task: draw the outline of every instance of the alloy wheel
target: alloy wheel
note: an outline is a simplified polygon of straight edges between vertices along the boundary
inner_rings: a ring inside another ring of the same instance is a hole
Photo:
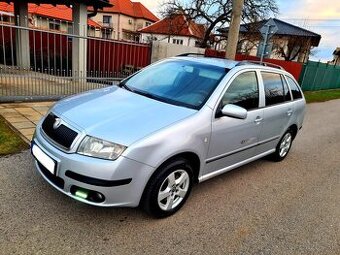
[[[176,170],[170,173],[165,179],[160,187],[158,194],[158,204],[161,209],[165,211],[169,211],[177,207],[182,202],[186,195],[189,189],[190,183],[190,178],[188,174],[185,170]]]

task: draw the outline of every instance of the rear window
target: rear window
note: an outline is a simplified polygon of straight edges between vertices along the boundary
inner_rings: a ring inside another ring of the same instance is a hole
[[[265,96],[266,106],[274,105],[277,104],[282,103],[286,100],[285,99],[282,80],[280,74],[278,74],[267,72],[262,72],[261,71],[263,80],[265,92]]]
[[[286,77],[291,90],[292,94],[294,100],[302,98],[302,94],[300,89],[299,87],[293,79],[287,76]]]

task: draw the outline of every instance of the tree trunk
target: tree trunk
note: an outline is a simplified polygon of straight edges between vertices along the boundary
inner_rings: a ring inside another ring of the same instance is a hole
[[[232,11],[232,15],[229,29],[228,36],[226,51],[226,58],[235,60],[235,57],[236,53],[239,34],[240,24],[241,20],[241,16],[244,4],[244,0],[233,0],[232,5],[233,6]]]

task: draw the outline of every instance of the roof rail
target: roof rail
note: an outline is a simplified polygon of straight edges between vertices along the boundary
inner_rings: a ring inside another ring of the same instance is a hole
[[[250,60],[244,60],[240,62],[235,66],[239,66],[244,65],[250,63],[266,66],[275,68],[283,70],[285,70],[282,66],[267,62],[256,61]]]
[[[206,55],[203,53],[183,53],[175,56],[178,56],[176,57],[190,56],[191,55],[196,56],[200,56],[204,57]]]

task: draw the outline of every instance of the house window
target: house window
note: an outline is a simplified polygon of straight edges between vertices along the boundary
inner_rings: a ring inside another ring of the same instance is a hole
[[[52,30],[56,30],[60,31],[61,22],[57,20],[51,20],[53,21],[49,21],[49,29]]]
[[[112,23],[111,20],[112,20],[112,16],[110,16],[104,15],[103,18],[103,24],[108,25]]]
[[[107,29],[103,30],[102,31],[102,38],[105,39],[111,39],[112,37],[112,31]]]
[[[173,39],[173,44],[178,44],[183,45],[183,39]]]
[[[151,25],[153,23],[149,22],[146,22],[145,25],[146,27]]]

